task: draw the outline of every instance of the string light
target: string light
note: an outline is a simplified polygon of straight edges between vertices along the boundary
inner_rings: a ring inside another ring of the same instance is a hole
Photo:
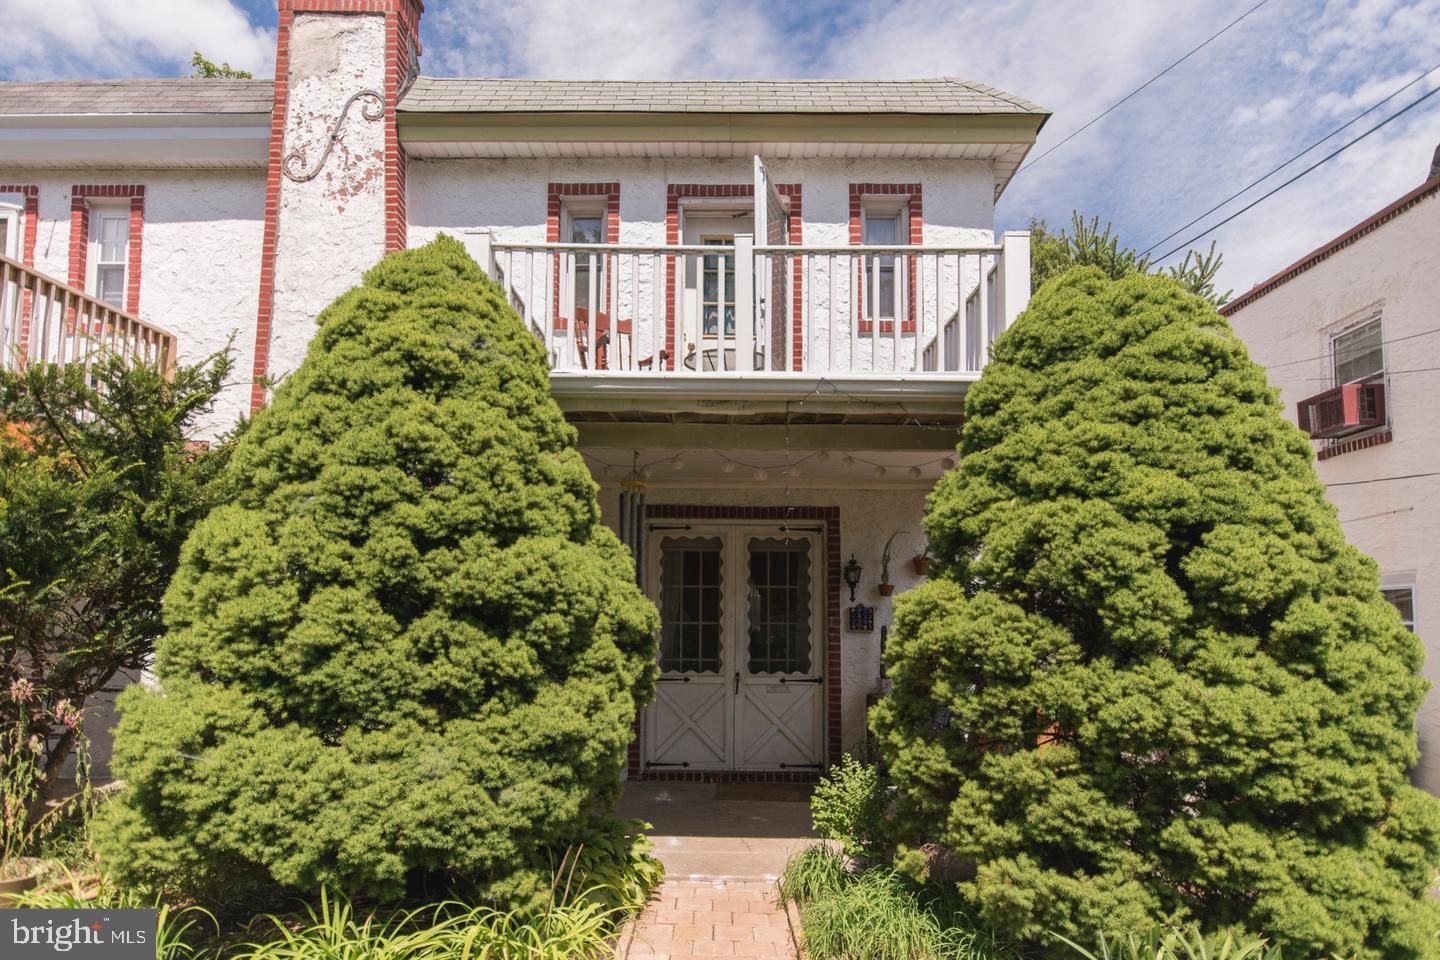
[[[756,481],[768,480],[772,471],[778,470],[778,475],[788,480],[801,477],[804,473],[801,465],[812,460],[818,463],[832,463],[838,455],[840,465],[847,470],[859,465],[869,467],[873,477],[880,478],[888,476],[891,470],[903,470],[911,480],[922,480],[928,468],[937,467],[941,473],[954,469],[957,460],[952,456],[942,456],[916,464],[886,464],[852,454],[826,450],[813,451],[797,459],[792,459],[787,449],[784,464],[774,466],[737,459],[719,451],[710,451],[720,459],[719,469],[722,474],[733,475],[739,467],[749,471]],[[644,479],[651,478],[655,469],[669,463],[670,470],[677,473],[686,468],[685,455],[695,451],[682,451],[636,467]],[[586,452],[585,457],[594,465],[596,475],[608,478],[618,477],[624,468],[604,461]]]

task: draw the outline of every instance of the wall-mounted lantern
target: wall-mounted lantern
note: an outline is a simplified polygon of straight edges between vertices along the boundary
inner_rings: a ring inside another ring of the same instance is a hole
[[[853,555],[843,568],[843,579],[850,589],[850,602],[855,602],[855,592],[859,584],[862,572],[862,567]]]

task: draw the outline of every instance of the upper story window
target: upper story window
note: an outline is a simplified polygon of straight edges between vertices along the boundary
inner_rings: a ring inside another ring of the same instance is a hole
[[[1332,339],[1333,372],[1335,385],[1339,386],[1350,383],[1369,382],[1382,378],[1384,374],[1384,357],[1381,321],[1378,317],[1342,332]]]
[[[895,254],[879,254],[866,257],[865,264],[866,289],[865,314],[866,318],[894,319],[897,312],[896,260]],[[893,206],[877,207],[873,205],[864,209],[862,215],[862,242],[869,246],[895,246],[901,243],[901,225],[904,213]]]
[[[571,295],[577,319],[588,320],[593,313],[604,313],[607,295],[605,278],[606,258],[602,255],[574,251],[572,261]],[[570,201],[563,204],[562,211],[562,241],[571,244],[603,244],[607,242],[605,198],[597,198],[599,202]]]
[[[128,209],[97,207],[91,211],[91,248],[94,266],[91,292],[95,297],[119,309],[124,309],[127,277],[130,219]]]
[[[1399,614],[1404,626],[1413,633],[1416,627],[1414,593],[1413,588],[1404,587],[1402,588],[1386,588],[1381,591],[1384,598],[1394,606]]]
[[[22,208],[17,204],[12,204],[0,198],[0,255],[16,260],[20,259],[21,254],[20,245]]]

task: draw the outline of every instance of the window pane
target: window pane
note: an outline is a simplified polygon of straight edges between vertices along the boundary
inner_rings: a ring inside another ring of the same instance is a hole
[[[0,217],[0,254],[13,257],[10,247],[10,223],[11,221],[9,217]]]
[[[896,245],[898,241],[898,217],[883,217],[879,218],[869,217],[865,221],[865,228],[864,243],[872,245]]]
[[[123,266],[103,266],[98,266],[96,281],[97,285],[96,294],[97,298],[117,308],[124,309],[124,282],[125,278]]]
[[[582,217],[572,217],[570,243],[602,243],[605,239],[602,232],[603,217],[595,216],[586,216]]]
[[[720,557],[722,547],[720,538],[666,538],[661,545],[661,601],[662,629],[660,649],[660,667],[665,672],[718,673],[721,667],[721,614],[722,590]]]
[[[116,216],[101,217],[99,235],[100,241],[99,261],[103,263],[122,263],[125,258],[125,250],[128,232],[128,219]]]
[[[749,543],[749,581],[747,669],[752,674],[785,674],[808,673],[811,665],[810,578],[809,540],[757,539]]]
[[[1376,320],[1339,336],[1334,339],[1335,376],[1337,384],[1351,383],[1383,373],[1383,353],[1381,323]]]
[[[1386,589],[1381,591],[1384,598],[1394,606],[1399,613],[1404,626],[1413,632],[1415,627],[1414,604],[1413,591],[1407,587],[1398,589]]]

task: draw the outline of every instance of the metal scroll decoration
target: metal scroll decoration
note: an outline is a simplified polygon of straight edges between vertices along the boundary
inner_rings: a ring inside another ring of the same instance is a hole
[[[380,92],[367,88],[354,93],[345,103],[327,137],[323,151],[314,166],[307,172],[296,172],[296,166],[303,167],[304,158],[300,150],[295,150],[285,156],[282,166],[285,176],[295,182],[303,183],[314,179],[323,168],[337,140],[347,115],[351,107],[358,99],[365,98],[368,102],[362,108],[362,115],[365,119],[373,121],[382,118],[384,107],[384,98]]]

